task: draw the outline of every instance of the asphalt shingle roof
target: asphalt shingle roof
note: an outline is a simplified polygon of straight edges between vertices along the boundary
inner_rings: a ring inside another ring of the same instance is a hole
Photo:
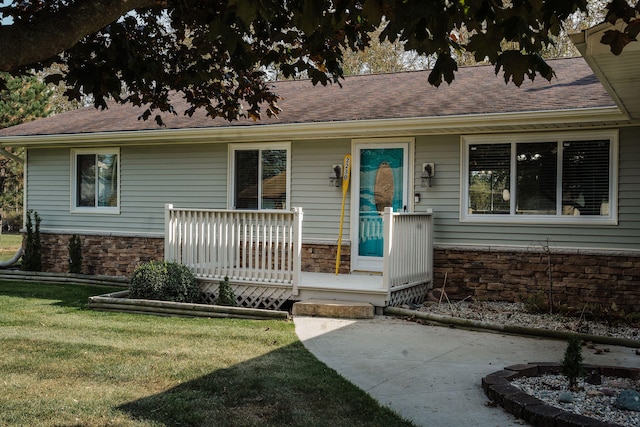
[[[181,100],[175,103],[178,115],[162,114],[167,129],[237,126],[364,120],[492,114],[577,109],[616,106],[582,57],[549,61],[557,76],[550,83],[539,77],[533,82],[525,81],[519,89],[512,84],[506,85],[502,77],[495,75],[493,66],[461,67],[451,85],[445,83],[438,88],[429,85],[427,79],[429,71],[419,71],[346,77],[342,85],[314,86],[307,80],[274,82],[274,90],[283,99],[278,103],[283,110],[278,118],[264,118],[257,122],[245,119],[230,123],[221,119],[212,120],[199,111],[192,117],[182,115],[187,105]],[[113,104],[103,112],[92,107],[71,111],[1,130],[0,137],[5,136],[89,133],[98,132],[150,130],[160,129],[153,119],[145,121],[138,119],[142,109],[134,106]]]

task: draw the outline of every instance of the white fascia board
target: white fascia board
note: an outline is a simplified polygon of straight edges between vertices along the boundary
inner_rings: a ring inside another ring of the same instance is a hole
[[[619,93],[610,81],[610,77],[607,72],[602,69],[599,62],[604,58],[610,58],[614,56],[610,49],[610,46],[602,43],[601,41],[605,32],[612,29],[623,31],[627,25],[623,20],[618,20],[615,25],[605,22],[584,30],[578,33],[569,35],[570,39],[614,101],[624,115],[630,120],[632,115],[626,107],[625,98],[633,97],[635,94],[623,93]],[[618,57],[621,62],[633,55],[638,55],[640,48],[640,42],[636,41],[628,44],[623,51]]]
[[[473,133],[470,129],[478,132],[487,131],[496,132],[502,127],[511,131],[515,127],[556,126],[563,126],[593,123],[597,125],[625,122],[629,119],[615,106],[583,109],[555,110],[524,112],[407,118],[308,123],[218,127],[105,132],[78,134],[65,134],[0,137],[0,146],[51,147],[119,145],[157,145],[181,143],[215,143],[295,140],[376,137],[383,135],[397,136],[406,135]]]

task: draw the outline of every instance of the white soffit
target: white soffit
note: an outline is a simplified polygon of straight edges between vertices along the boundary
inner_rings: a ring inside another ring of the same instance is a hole
[[[633,121],[640,121],[640,41],[631,42],[626,46],[620,55],[614,55],[610,50],[609,46],[601,43],[602,36],[607,30],[616,28],[622,30],[625,24],[621,22],[615,26],[607,23],[599,25],[570,36],[572,41],[621,110]]]

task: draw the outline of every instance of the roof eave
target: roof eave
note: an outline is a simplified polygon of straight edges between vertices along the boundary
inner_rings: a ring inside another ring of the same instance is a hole
[[[640,81],[636,78],[624,74],[627,69],[631,75],[635,75],[636,71],[640,65],[640,42],[633,42],[627,45],[621,54],[616,56],[611,52],[609,46],[601,43],[602,37],[607,30],[614,29],[623,30],[626,24],[620,19],[615,25],[608,23],[603,23],[569,36],[571,40],[603,86],[623,113],[631,120],[637,123],[640,122],[640,102],[638,94],[640,94]]]
[[[548,110],[544,111],[405,118],[326,122],[217,127],[106,132],[67,134],[15,136],[0,137],[0,146],[47,147],[120,145],[162,145],[179,143],[213,143],[262,141],[355,138],[374,136],[385,136],[455,134],[512,131],[517,128],[535,130],[573,128],[586,125],[595,126],[610,126],[628,124],[628,117],[615,106],[594,108],[563,110]]]

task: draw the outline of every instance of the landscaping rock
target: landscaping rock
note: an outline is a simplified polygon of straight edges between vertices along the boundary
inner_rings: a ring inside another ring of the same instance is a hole
[[[571,392],[567,391],[562,391],[558,397],[558,401],[561,403],[572,403],[573,401],[573,395]]]
[[[640,393],[634,390],[623,390],[620,394],[616,400],[615,404],[617,408],[627,410],[633,411],[640,412]]]
[[[602,383],[602,379],[601,375],[597,372],[593,371],[585,377],[584,381],[587,383],[594,385],[601,385]]]

